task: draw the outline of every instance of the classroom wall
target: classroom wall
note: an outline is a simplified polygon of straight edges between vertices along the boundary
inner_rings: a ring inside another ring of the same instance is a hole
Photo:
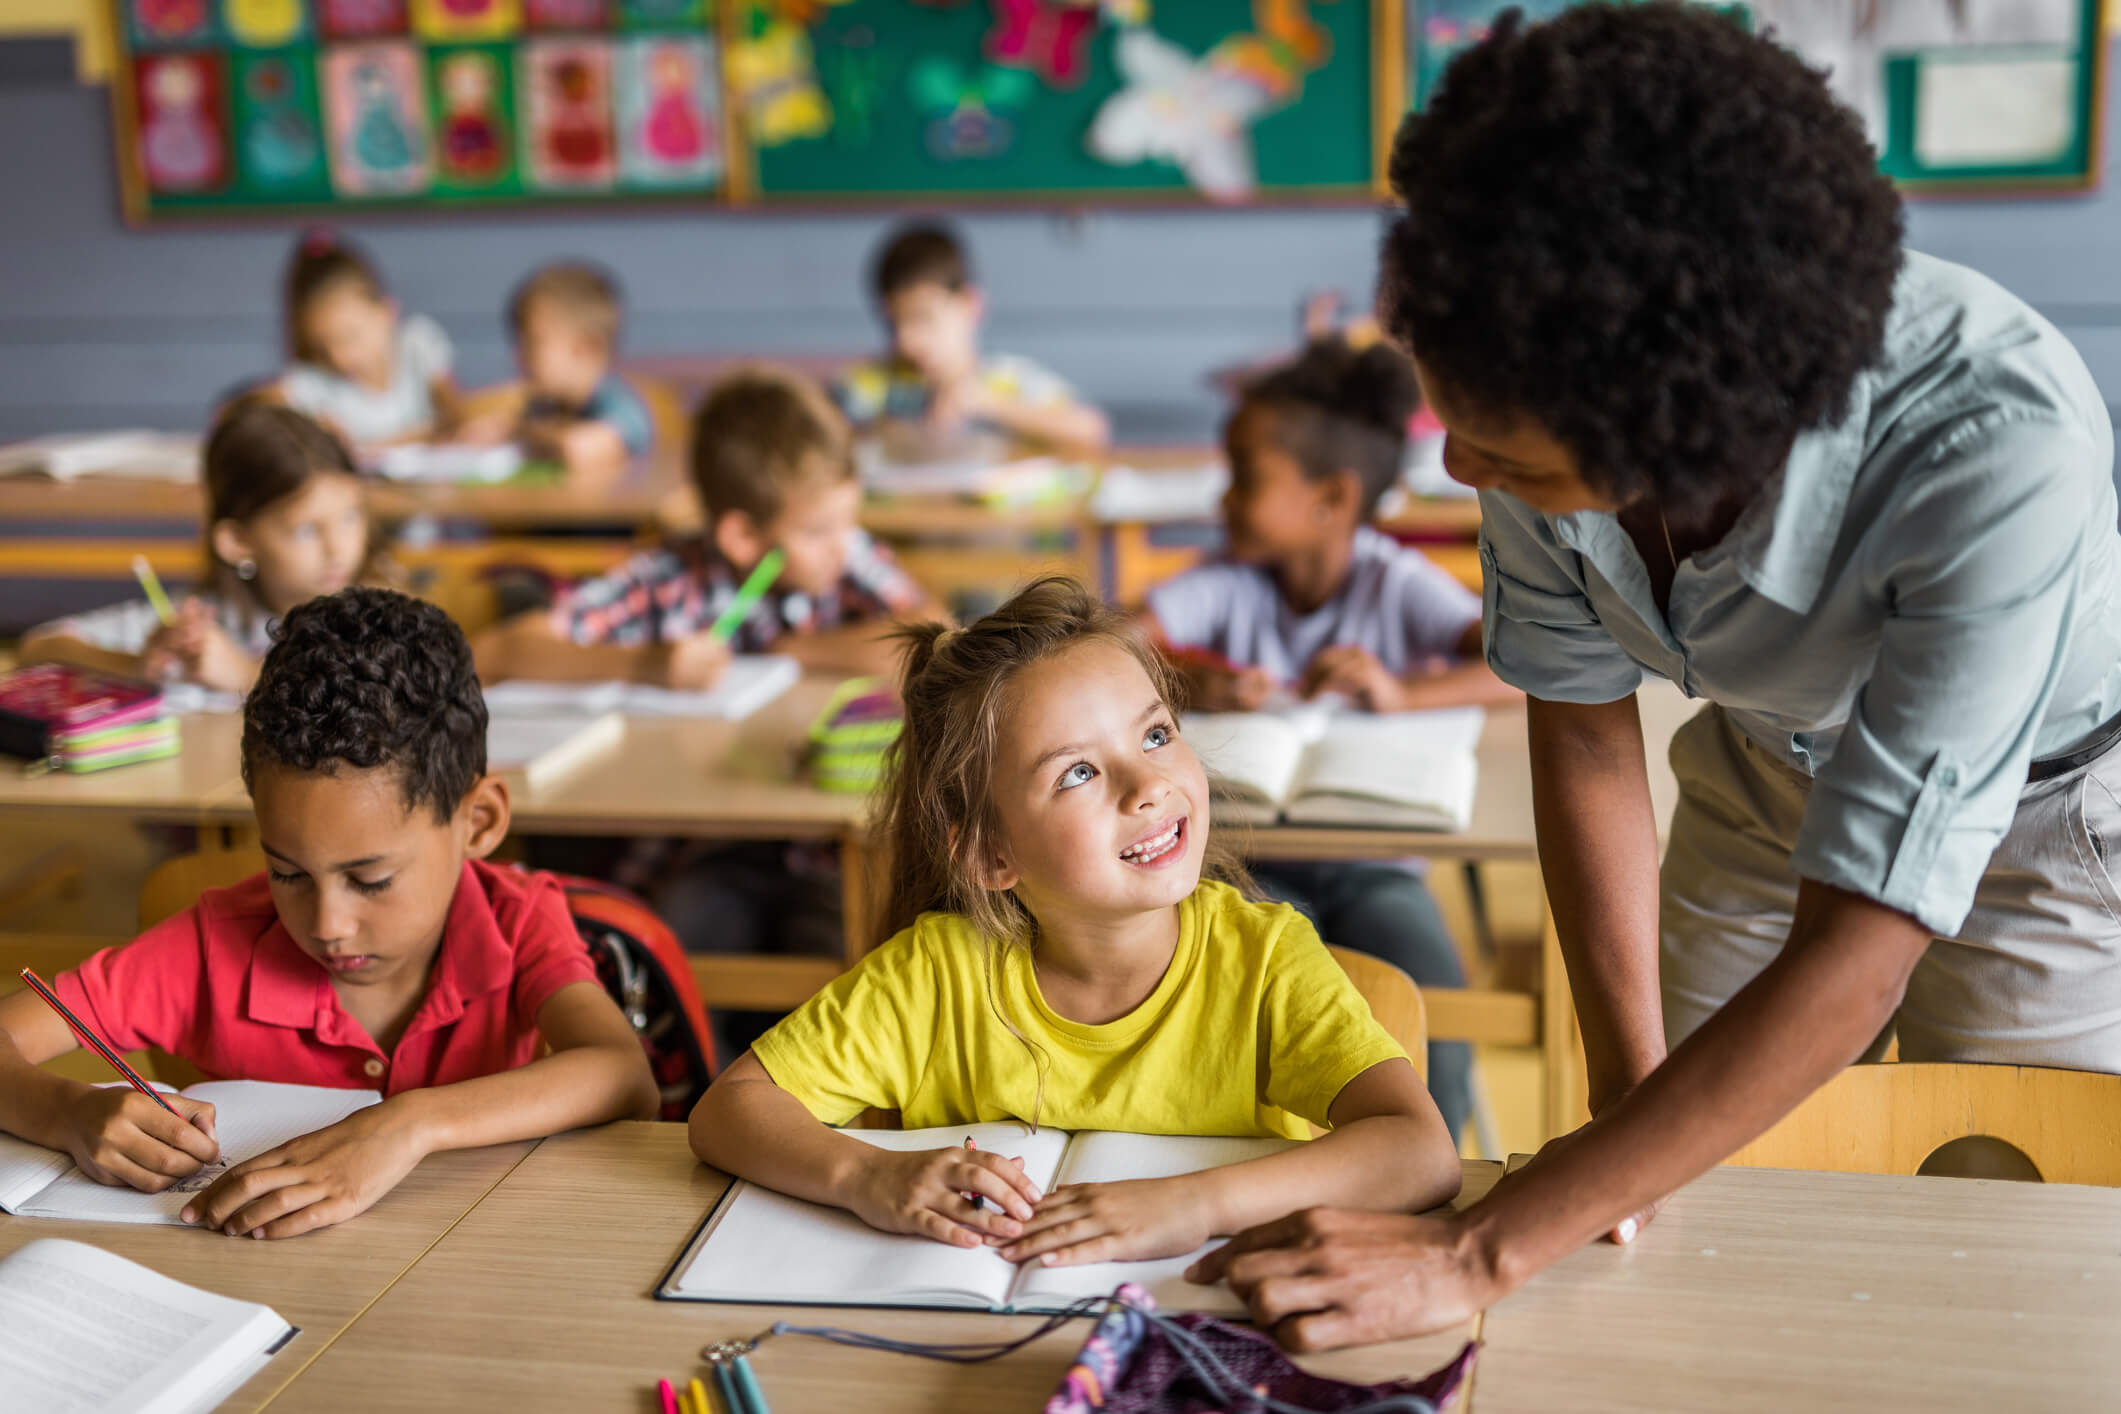
[[[275,366],[279,336],[276,282],[292,222],[129,230],[119,217],[106,92],[78,83],[65,41],[0,39],[0,304],[0,441],[57,430],[132,425],[191,427],[214,396]],[[1381,223],[1373,210],[1320,210],[974,213],[963,216],[992,302],[991,345],[1046,361],[1112,410],[1121,438],[1148,442],[1210,437],[1219,412],[1206,372],[1289,341],[1300,294],[1324,286],[1366,297]],[[346,221],[379,258],[406,306],[436,316],[459,344],[461,377],[473,384],[506,376],[509,359],[500,311],[510,284],[539,259],[587,254],[613,267],[631,294],[628,341],[631,353],[753,352],[830,355],[863,352],[877,337],[859,282],[863,258],[886,218],[878,214],[728,214],[660,211],[573,215],[536,212]],[[2121,234],[2116,143],[2106,142],[2107,184],[2089,197],[1916,203],[1909,212],[1914,245],[1979,268],[2028,299],[2076,339],[2112,404],[2121,402],[2121,264],[2109,256]]]

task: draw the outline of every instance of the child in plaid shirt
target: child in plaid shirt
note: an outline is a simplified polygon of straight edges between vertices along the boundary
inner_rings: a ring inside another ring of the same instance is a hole
[[[888,674],[896,654],[887,635],[892,619],[932,614],[930,598],[857,525],[860,496],[846,423],[819,390],[794,374],[763,368],[736,372],[709,392],[693,418],[692,473],[707,522],[704,536],[646,552],[565,592],[550,613],[525,616],[488,633],[478,645],[483,679],[630,680],[703,690],[719,679],[733,652],[787,654],[813,670]],[[779,577],[725,645],[708,634],[754,566],[775,547],[786,557]]]
[[[734,652],[786,653],[812,669],[853,673],[894,673],[893,619],[930,613],[929,597],[856,525],[859,493],[845,420],[816,387],[792,374],[759,368],[733,374],[705,397],[693,420],[692,472],[707,520],[704,537],[648,552],[565,593],[552,610],[524,616],[485,635],[479,646],[480,675],[489,683],[512,675],[546,680],[623,678],[697,689],[713,686]],[[690,951],[838,952],[841,935],[837,859],[830,847],[643,840],[608,868],[650,897]],[[707,633],[753,567],[774,547],[786,556],[779,578],[725,646]],[[601,873],[562,841],[541,840],[538,863]]]

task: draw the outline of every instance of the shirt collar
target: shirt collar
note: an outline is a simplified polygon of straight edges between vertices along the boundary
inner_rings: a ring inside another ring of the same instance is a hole
[[[1695,559],[1729,556],[1740,577],[1759,594],[1796,613],[1808,612],[1822,587],[1836,547],[1850,492],[1862,461],[1870,411],[1870,378],[1862,375],[1852,386],[1846,415],[1836,424],[1799,434],[1782,468],[1719,544]],[[1650,602],[1647,578],[1629,537],[1609,512],[1579,512],[1549,518],[1560,541],[1587,557],[1616,589],[1637,588],[1644,603]]]
[[[405,1035],[455,1022],[470,1001],[513,984],[513,949],[502,932],[475,866],[467,861],[452,899],[430,988]],[[340,1006],[325,970],[297,944],[276,916],[253,951],[245,1010],[251,1021],[316,1031],[320,1040],[334,1044],[374,1045]]]

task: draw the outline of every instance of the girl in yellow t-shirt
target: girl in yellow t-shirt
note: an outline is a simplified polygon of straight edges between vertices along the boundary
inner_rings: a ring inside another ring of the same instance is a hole
[[[717,1080],[691,1116],[691,1146],[709,1164],[791,1195],[845,1208],[873,1226],[1050,1265],[1172,1256],[1312,1204],[1409,1211],[1453,1197],[1461,1172],[1442,1120],[1403,1050],[1380,1028],[1307,922],[1288,906],[1248,902],[1228,883],[1208,881],[1209,790],[1203,767],[1179,733],[1167,668],[1123,619],[1069,580],[1045,579],[966,629],[908,628],[904,729],[890,759],[878,833],[890,848],[889,940],[764,1037]],[[1062,1127],[1176,1134],[1306,1136],[1305,1120],[1331,1131],[1313,1143],[1229,1167],[1175,1178],[1067,1186],[1046,1194],[1002,1156],[956,1147],[907,1154],[884,1151],[832,1130],[870,1107],[898,1111],[908,1128],[1013,1119]]]

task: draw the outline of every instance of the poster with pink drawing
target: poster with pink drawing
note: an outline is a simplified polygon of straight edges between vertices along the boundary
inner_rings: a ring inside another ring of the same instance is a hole
[[[226,86],[219,56],[206,54],[172,54],[140,58],[135,69],[141,171],[150,190],[158,194],[193,195],[215,191],[225,184],[229,168],[229,148],[225,98]]]
[[[405,42],[381,42],[330,47],[320,60],[331,181],[334,191],[341,196],[403,196],[425,191],[430,183],[432,162],[429,120],[421,66],[414,46]]]
[[[619,169],[612,106],[612,53],[604,39],[534,39],[522,47],[517,98],[525,113],[520,128],[524,150],[523,168],[533,188],[547,190],[588,190],[612,187]]]
[[[643,35],[621,42],[615,86],[621,171],[627,185],[657,189],[705,189],[714,185],[722,170],[718,68],[714,43],[703,36]]]

